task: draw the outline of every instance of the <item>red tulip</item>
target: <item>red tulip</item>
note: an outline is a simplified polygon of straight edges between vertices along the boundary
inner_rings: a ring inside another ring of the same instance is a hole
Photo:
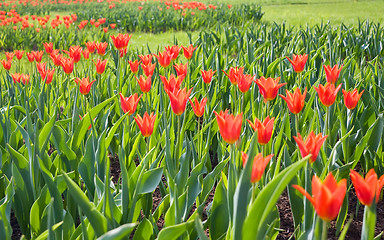
[[[24,85],[27,85],[28,84],[30,79],[30,75],[28,74],[21,74],[21,79]]]
[[[319,152],[323,144],[327,137],[327,135],[323,137],[321,133],[317,135],[316,136],[312,130],[305,141],[304,140],[300,134],[301,133],[298,133],[298,137],[294,136],[293,138],[294,138],[300,150],[301,154],[303,158],[310,154],[311,154],[311,158],[309,160],[310,163],[314,163],[317,158]]]
[[[81,78],[83,79],[77,78],[76,77],[75,81],[78,85],[79,83],[79,89],[81,94],[86,95],[90,92],[92,85],[96,80],[94,80],[90,82],[89,81],[89,77],[85,77],[87,78]]]
[[[198,98],[194,98],[194,102],[192,102],[189,98],[189,101],[192,107],[194,112],[197,117],[202,117],[204,113],[205,106],[207,102],[207,98],[205,97],[201,100],[200,104],[197,99]]]
[[[43,44],[46,51],[46,53],[50,55],[52,53],[53,49],[53,43],[51,42],[47,42],[43,43]]]
[[[49,70],[51,69],[47,69],[42,72],[40,72],[41,78],[43,80],[45,80],[46,84],[50,84],[52,82],[55,69]]]
[[[159,75],[161,80],[162,80],[164,87],[164,89],[166,92],[169,91],[173,92],[175,89],[179,90],[182,82],[183,80],[183,78],[177,77],[175,77],[172,73],[167,80],[165,76]]]
[[[96,67],[96,72],[101,75],[105,70],[107,62],[107,59],[106,59],[103,61],[102,61],[99,59],[98,58],[96,63],[94,60],[92,60],[94,63]]]
[[[36,67],[38,72],[41,73],[43,71],[45,71],[46,67],[46,63],[36,63]]]
[[[26,54],[28,59],[28,61],[32,63],[34,61],[35,57],[33,53],[32,52],[30,53],[27,52]]]
[[[100,43],[95,43],[95,45],[97,52],[98,55],[103,56],[105,55],[106,49],[108,47],[108,43],[106,42],[98,42]]]
[[[323,183],[317,176],[313,176],[312,181],[312,193],[313,197],[308,193],[300,186],[294,185],[292,186],[296,189],[306,197],[311,203],[314,207],[318,215],[321,219],[326,221],[330,221],[336,218],[339,212],[345,196],[346,192],[346,186],[347,182],[346,179],[342,179],[338,184],[336,181],[332,174],[333,173],[329,173]]]
[[[270,161],[274,154],[267,155],[264,159],[262,153],[258,153],[254,158],[252,166],[252,170],[251,181],[253,183],[259,182],[262,177],[266,167]],[[246,163],[248,160],[248,156],[246,153],[242,152],[242,159],[244,168],[246,164]]]
[[[115,30],[116,24],[110,24],[110,26],[113,30],[114,28]]]
[[[185,110],[186,106],[189,96],[192,91],[192,88],[187,91],[187,89],[186,88],[182,89],[178,89],[176,88],[172,91],[166,91],[169,97],[171,105],[171,107],[173,111],[176,115],[182,115]]]
[[[237,81],[238,87],[240,91],[240,92],[245,93],[249,90],[251,85],[253,81],[254,80],[252,75],[247,74],[239,74],[238,77]]]
[[[119,57],[122,58],[127,54],[127,48],[122,48],[124,49],[120,49],[119,52]]]
[[[12,60],[15,54],[14,52],[5,52],[6,58],[8,61]]]
[[[165,68],[169,66],[172,58],[172,54],[171,56],[167,51],[162,52],[164,53],[160,52],[159,53],[158,55],[154,54],[153,55],[157,58],[160,65]]]
[[[156,63],[154,64],[149,64],[147,65],[141,64],[141,66],[145,75],[148,76],[152,76],[156,67]]]
[[[341,87],[341,83],[336,89],[334,84],[327,83],[325,86],[319,84],[319,88],[315,87],[314,88],[317,92],[319,96],[320,100],[324,106],[328,107],[332,105],[335,101],[337,94]]]
[[[179,52],[181,48],[179,46],[173,45],[174,46],[169,47],[171,46],[165,47],[166,51],[170,54],[168,55],[172,55],[172,60],[176,60],[179,54]]]
[[[20,83],[21,78],[21,74],[19,73],[14,73],[12,74],[11,75],[11,76],[13,80],[14,83],[17,84],[15,83]]]
[[[301,55],[297,55],[293,54],[293,60],[289,59],[291,58],[286,57],[291,64],[292,64],[293,68],[296,73],[301,73],[304,69],[306,62],[308,58],[308,56],[307,54]]]
[[[12,63],[12,60],[8,61],[10,60],[5,61],[7,60],[2,60],[1,62],[5,70],[9,71],[11,67]]]
[[[103,30],[106,34],[108,31],[108,27],[104,27]]]
[[[21,60],[23,56],[24,52],[23,50],[15,50],[15,54],[18,60]]]
[[[174,67],[177,73],[177,76],[184,79],[187,74],[188,67],[188,63],[185,63],[184,66],[181,62],[180,64],[175,64]]]
[[[234,144],[239,138],[241,133],[242,117],[242,113],[238,114],[236,117],[232,114],[228,114],[228,110],[225,110],[225,112],[221,111],[218,113],[214,111],[219,128],[220,133],[224,141],[228,143],[229,144]]]
[[[85,44],[87,48],[90,53],[94,53],[96,49],[96,45],[94,41],[90,42],[92,41],[89,41],[85,43]]]
[[[264,122],[262,122],[258,119],[256,118],[254,123],[251,122],[253,121],[247,120],[253,130],[258,132],[258,140],[259,144],[263,145],[267,144],[270,140],[272,135],[274,124],[274,118],[270,119],[268,115],[264,120]]]
[[[212,80],[213,75],[217,72],[215,70],[214,72],[211,68],[210,70],[201,70],[202,77],[204,82],[207,84],[209,84]]]
[[[237,80],[239,75],[243,74],[244,67],[239,67],[241,68],[236,67],[234,68],[232,67],[231,66],[227,74],[226,72],[222,70],[224,74],[228,77],[232,84],[236,85],[237,84]]]
[[[278,93],[280,87],[281,87],[287,84],[288,83],[284,83],[278,84],[280,77],[278,77],[274,79],[270,77],[268,78],[262,77],[259,78],[261,79],[256,79],[255,81],[259,87],[260,93],[263,95],[265,103],[266,102],[275,99]]]
[[[71,46],[69,49],[69,51],[64,50],[64,52],[68,54],[70,58],[71,57],[74,61],[74,63],[76,63],[80,61],[81,60],[82,48],[79,46]]]
[[[62,66],[65,73],[67,74],[71,74],[73,72],[74,64],[74,60],[71,58],[62,57],[61,62],[61,66]]]
[[[82,52],[84,59],[88,60],[90,56],[90,53],[88,49],[84,49]]]
[[[150,91],[151,87],[151,76],[148,76],[146,79],[144,76],[140,75],[140,78],[135,77],[139,85],[142,92],[146,93]]]
[[[131,38],[131,35],[127,34],[122,34],[120,33],[116,36],[112,35],[111,38],[115,47],[120,50],[120,49],[127,48],[128,45]]]
[[[152,55],[150,54],[146,55],[139,55],[139,57],[141,60],[141,62],[144,63],[142,64],[146,66],[152,63]]]
[[[43,51],[34,51],[30,52],[34,55],[34,60],[35,58],[36,62],[40,62],[42,61],[42,57],[44,53]]]
[[[141,132],[144,137],[148,137],[152,135],[155,121],[156,119],[156,114],[155,116],[152,112],[149,116],[147,112],[145,112],[142,119],[138,114],[135,118],[134,116],[134,118]]]
[[[189,60],[190,58],[191,60],[194,51],[197,47],[198,46],[194,47],[193,47],[192,43],[191,45],[187,47],[181,46],[183,49],[183,51],[185,58]]]
[[[131,115],[136,111],[137,105],[139,101],[142,96],[141,94],[138,98],[138,94],[136,92],[135,94],[125,98],[122,94],[123,93],[119,93],[120,95],[121,104],[123,112],[126,113],[128,112],[128,115]]]
[[[378,177],[374,170],[375,169],[370,169],[365,178],[365,179],[356,172],[353,170],[351,170],[350,175],[353,184],[358,198],[363,205],[371,206],[371,203],[372,205],[374,198],[377,204],[380,198],[380,194],[384,184],[384,175],[379,178],[381,179],[378,179]]]
[[[326,81],[330,83],[335,84],[337,81],[339,77],[340,72],[343,66],[342,64],[340,67],[340,69],[337,64],[332,68],[328,65],[329,66],[323,65],[326,75]]]
[[[141,61],[136,60],[134,61],[129,60],[128,62],[130,66],[130,68],[132,72],[133,73],[137,73],[138,71],[139,66]]]
[[[49,57],[53,62],[54,65],[57,66],[61,66],[61,60],[63,56],[60,54],[52,52]]]
[[[295,93],[290,93],[287,89],[286,92],[286,97],[280,94],[278,95],[285,100],[290,111],[294,114],[298,114],[302,110],[304,106],[307,88],[305,88],[303,95],[298,87],[297,89],[293,92]]]
[[[355,89],[350,92],[348,92],[343,89],[342,88],[342,92],[344,96],[344,100],[345,106],[349,109],[354,109],[356,107],[358,102],[362,95],[364,91],[364,90],[360,92],[359,94],[357,89]]]

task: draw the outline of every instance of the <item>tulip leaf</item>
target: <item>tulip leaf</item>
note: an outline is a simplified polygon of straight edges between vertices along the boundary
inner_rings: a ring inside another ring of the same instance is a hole
[[[158,236],[158,240],[175,240],[182,236],[184,234],[188,234],[188,230],[189,231],[192,229],[194,225],[194,221],[188,221],[190,222],[186,222],[179,224],[170,226],[165,228],[161,230]],[[186,238],[185,236],[184,239]]]
[[[132,231],[137,225],[137,223],[130,223],[122,225],[119,227],[114,229],[107,232],[98,238],[96,239],[99,240],[119,240],[128,238],[129,235]]]

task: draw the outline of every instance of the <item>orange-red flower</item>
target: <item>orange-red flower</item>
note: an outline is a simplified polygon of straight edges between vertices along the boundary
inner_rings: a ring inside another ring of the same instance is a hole
[[[175,45],[171,46],[165,47],[166,51],[168,51],[171,56],[172,54],[172,60],[176,60],[179,54],[179,52],[181,48],[178,46]]]
[[[307,54],[301,55],[297,55],[293,54],[293,58],[292,60],[288,57],[286,57],[291,64],[292,64],[293,68],[296,73],[301,73],[304,69],[306,62],[308,58],[308,56]]]
[[[156,67],[156,63],[152,64],[150,63],[147,65],[146,65],[142,63],[141,66],[145,75],[148,76],[152,76]]]
[[[336,218],[339,212],[345,196],[346,192],[347,183],[346,179],[342,179],[338,183],[330,172],[323,183],[317,176],[313,176],[312,181],[312,196],[304,190],[301,186],[295,185],[292,186],[305,196],[311,203],[314,207],[318,215],[321,219],[326,221],[330,221]]]
[[[43,80],[45,80],[46,84],[50,84],[52,82],[55,69],[47,69],[42,72],[40,72],[41,78]]]
[[[48,63],[43,63],[45,62],[41,63],[36,63],[36,66],[37,70],[39,73],[45,70],[46,68],[46,64]]]
[[[111,35],[111,38],[115,47],[120,50],[120,49],[127,48],[128,45],[131,38],[131,35],[127,34],[123,34],[119,33],[117,36]]]
[[[188,60],[192,58],[194,50],[198,47],[197,46],[195,47],[194,48],[192,44],[187,47],[181,46],[183,49],[183,53],[186,59],[188,59]]]
[[[32,52],[30,53],[27,52],[26,54],[28,59],[28,61],[32,63],[34,61],[35,57],[33,53]]]
[[[70,58],[71,57],[74,61],[74,63],[76,63],[80,61],[81,60],[82,48],[83,47],[77,46],[71,46],[69,49],[69,51],[64,50],[64,52],[68,54]]]
[[[127,54],[127,50],[129,49],[125,48],[122,48],[124,49],[120,49],[119,52],[119,57],[122,58]]]
[[[96,67],[96,71],[98,74],[102,74],[105,70],[107,62],[107,59],[106,59],[103,61],[102,61],[99,59],[98,58],[96,62],[93,60],[92,60],[94,63]]]
[[[51,54],[53,50],[53,43],[51,42],[47,42],[43,43],[43,44],[47,54]]]
[[[358,102],[362,95],[364,91],[364,90],[360,92],[359,94],[357,89],[351,90],[353,91],[348,92],[343,89],[342,88],[342,92],[344,96],[344,102],[345,106],[349,109],[354,109],[357,105]]]
[[[323,137],[321,133],[317,134],[316,136],[312,130],[305,141],[304,140],[300,134],[301,133],[298,133],[298,137],[295,136],[293,137],[298,145],[300,151],[303,158],[310,154],[311,154],[311,158],[309,160],[310,163],[314,163],[317,158],[319,152],[323,144],[327,137],[327,135]]]
[[[161,80],[162,80],[164,87],[164,89],[166,92],[169,91],[173,92],[175,88],[176,89],[179,90],[182,82],[184,78],[176,77],[172,74],[171,74],[168,79],[167,81],[167,78],[165,76],[159,75]]]
[[[211,69],[207,70],[201,70],[202,77],[204,82],[207,84],[209,84],[212,80],[213,75],[217,72],[215,71],[214,71]]]
[[[187,91],[187,89],[186,88],[182,89],[173,88],[175,89],[172,91],[166,91],[169,97],[171,105],[171,107],[173,111],[176,115],[182,115],[185,110],[186,106],[189,96],[192,91],[192,88]]]
[[[224,70],[222,70],[224,74],[228,77],[232,84],[236,85],[237,84],[237,80],[239,75],[243,74],[244,67],[239,67],[241,68],[235,67],[236,68],[230,67],[230,68],[227,74]]]
[[[197,98],[194,98],[194,102],[189,99],[189,101],[196,116],[198,117],[202,117],[204,113],[205,106],[207,102],[207,98],[205,97],[201,100],[200,104]]]
[[[84,59],[87,59],[85,60],[89,59],[90,55],[90,53],[88,49],[84,49],[82,52]]]
[[[180,64],[177,64],[173,65],[177,73],[177,76],[183,79],[184,79],[187,74],[188,67],[188,63],[185,63],[184,66],[181,62]]]
[[[153,55],[157,58],[160,65],[165,68],[169,66],[171,62],[172,56],[173,55],[170,55],[168,51],[163,51],[165,52],[159,52],[159,54],[158,55],[154,54]]]
[[[30,75],[28,74],[21,74],[21,79],[24,85],[28,84],[30,79]]]
[[[228,110],[225,110],[225,112],[221,111],[218,113],[214,111],[219,128],[220,133],[225,142],[229,144],[234,144],[239,138],[241,133],[242,117],[242,113],[238,114],[236,117],[232,114],[228,114]]]
[[[23,50],[15,50],[15,54],[18,60],[21,60],[23,56],[24,52]]]
[[[62,66],[65,73],[67,74],[71,74],[73,72],[74,64],[74,60],[71,58],[62,57],[61,62],[61,66]]]
[[[144,76],[140,75],[140,78],[135,77],[139,85],[142,92],[146,93],[150,91],[151,87],[151,76],[149,76],[145,78]]]
[[[259,144],[263,145],[267,144],[270,140],[272,135],[274,124],[274,118],[269,118],[269,116],[267,116],[262,123],[258,118],[256,118],[254,123],[251,122],[253,121],[247,120],[250,125],[254,131],[257,131],[258,139]]]
[[[13,80],[14,83],[20,83],[21,78],[21,74],[19,73],[14,73],[12,74],[11,75],[11,76]]]
[[[258,79],[254,80],[259,87],[260,93],[263,95],[265,103],[267,101],[273,100],[277,95],[280,87],[281,87],[287,84],[288,83],[284,83],[278,84],[280,77],[278,77],[274,79],[270,77],[269,78],[261,77]]]
[[[152,135],[155,121],[156,119],[156,114],[155,116],[152,112],[149,116],[147,112],[145,112],[143,116],[143,118],[139,115],[138,115],[135,117],[134,118],[141,132],[144,137],[148,137]]]
[[[129,60],[128,62],[130,66],[130,68],[132,72],[133,73],[137,73],[138,71],[139,66],[141,61],[136,60],[134,61]]]
[[[30,52],[34,55],[34,60],[35,58],[36,62],[40,62],[42,61],[42,57],[44,53],[43,51],[34,51]]]
[[[332,105],[335,101],[337,94],[341,87],[341,83],[336,89],[335,86],[336,85],[329,83],[328,83],[324,86],[321,84],[319,84],[319,88],[315,87],[314,88],[317,92],[319,96],[320,100],[324,106],[328,107]]]
[[[121,104],[123,112],[126,113],[128,112],[128,115],[131,115],[136,111],[137,105],[139,101],[142,96],[141,94],[139,97],[137,93],[135,93],[135,94],[125,98],[122,94],[123,93],[119,93],[120,95]]]
[[[49,58],[54,62],[52,63],[56,66],[61,66],[61,60],[63,56],[62,55],[58,53],[52,52],[49,56]]]
[[[262,177],[265,169],[268,164],[273,156],[275,155],[273,154],[271,154],[263,158],[262,153],[258,153],[254,158],[252,166],[252,170],[251,181],[253,183],[259,182]],[[246,153],[242,152],[242,159],[244,168],[246,164],[246,163],[248,159],[248,155]]]
[[[96,45],[94,41],[89,41],[85,43],[85,44],[87,48],[90,53],[94,53],[96,49]]]
[[[90,82],[89,81],[89,77],[85,77],[87,78],[81,78],[83,79],[77,78],[76,77],[75,81],[78,85],[79,83],[79,89],[81,94],[86,95],[90,92],[92,85],[96,80],[94,80]]]
[[[294,114],[298,114],[302,110],[304,106],[307,88],[305,88],[303,95],[298,87],[297,89],[293,92],[295,93],[290,93],[287,89],[286,92],[286,97],[280,94],[278,95],[285,100],[290,111]]]
[[[97,49],[97,54],[101,56],[104,56],[107,48],[108,47],[108,43],[106,42],[98,42],[100,43],[95,43],[96,51]]]
[[[353,184],[358,198],[363,205],[372,206],[370,205],[373,203],[374,197],[377,204],[378,203],[380,196],[380,194],[384,184],[384,175],[382,175],[379,180],[378,177],[374,170],[375,169],[370,169],[365,178],[365,179],[356,172],[353,170],[351,170],[350,175]]]
[[[12,60],[15,54],[14,52],[5,52],[6,58],[8,61]]]
[[[335,84],[337,81],[339,77],[340,72],[343,66],[342,64],[340,67],[340,69],[338,65],[334,65],[332,69],[329,65],[323,65],[326,75],[326,81],[330,83]]]
[[[10,69],[12,64],[12,60],[2,60],[1,62],[5,70],[6,69],[8,72]]]
[[[141,60],[141,62],[144,64],[142,65],[146,65],[146,66],[152,63],[152,55],[150,54],[146,55],[138,55]]]
[[[238,77],[237,81],[238,87],[240,91],[240,92],[245,93],[249,90],[252,83],[254,79],[252,75],[248,74],[239,74]]]

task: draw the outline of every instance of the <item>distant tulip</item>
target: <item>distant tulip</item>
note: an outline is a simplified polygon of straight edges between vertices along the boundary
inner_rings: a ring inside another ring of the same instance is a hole
[[[76,77],[75,81],[78,85],[79,83],[79,89],[81,94],[86,95],[90,92],[92,85],[96,80],[94,80],[90,82],[89,81],[89,77],[85,77],[87,78],[81,78],[83,79],[77,78]]]
[[[142,62],[137,60],[133,61],[129,60],[128,62],[130,66],[131,72],[133,73],[137,73],[139,68],[140,62]]]
[[[30,75],[28,74],[21,74],[21,79],[24,85],[27,85],[28,84],[30,79]]]
[[[250,125],[254,131],[257,131],[258,141],[259,144],[263,145],[267,144],[270,140],[272,135],[274,124],[274,118],[272,118],[270,119],[268,115],[264,120],[263,122],[256,118],[254,123],[251,122],[253,121],[247,120]]]
[[[33,53],[32,52],[30,53],[27,52],[26,54],[28,59],[28,61],[32,63],[33,62],[35,58]]]
[[[165,68],[169,66],[171,62],[172,56],[173,55],[171,55],[166,51],[162,52],[159,52],[158,55],[154,54],[153,55],[157,58],[160,65]]]
[[[140,76],[138,79],[135,75],[135,77],[139,85],[142,92],[146,93],[150,91],[151,87],[151,76],[149,76],[145,78],[144,76],[140,75]]]
[[[317,135],[316,136],[312,130],[305,141],[304,140],[299,132],[297,137],[295,136],[293,137],[295,140],[298,146],[301,153],[302,157],[303,158],[310,154],[311,154],[311,158],[309,160],[310,163],[312,163],[316,160],[320,150],[324,142],[328,136],[327,135],[323,137],[321,133]]]
[[[184,79],[187,74],[188,67],[188,63],[185,63],[184,66],[181,62],[180,64],[177,64],[173,65],[177,73],[177,76],[182,78]]]
[[[116,48],[120,50],[120,49],[127,48],[128,45],[131,38],[131,35],[127,34],[122,34],[120,33],[116,36],[112,35],[110,36],[112,40],[115,47]]]
[[[189,98],[190,93],[192,92],[192,88],[187,91],[187,89],[186,88],[182,89],[178,89],[176,88],[172,91],[166,91],[169,97],[171,105],[171,107],[173,111],[176,115],[182,115],[185,110],[187,102]]]
[[[189,101],[192,107],[194,112],[197,117],[202,117],[204,113],[205,106],[207,102],[207,98],[205,97],[201,100],[200,104],[197,98],[194,98],[194,102],[189,99]]]
[[[135,117],[134,118],[141,132],[144,137],[148,137],[152,135],[155,121],[156,119],[156,114],[155,116],[152,112],[149,116],[147,112],[145,112],[142,119],[140,115],[138,115]]]
[[[236,117],[232,114],[228,114],[228,110],[225,110],[225,112],[221,111],[218,113],[214,111],[219,128],[220,133],[224,141],[228,143],[229,144],[234,144],[239,138],[241,133],[242,117],[242,113],[238,114]]]
[[[11,67],[12,63],[12,60],[8,61],[10,60],[2,60],[1,62],[5,70],[9,71]]]
[[[183,49],[183,53],[186,59],[188,59],[188,60],[192,58],[194,50],[198,47],[197,46],[195,47],[194,48],[192,44],[187,47],[181,46]]]
[[[363,89],[359,94],[357,89],[351,90],[353,91],[348,92],[343,89],[342,88],[342,92],[344,96],[344,102],[345,106],[349,109],[354,109],[357,105],[358,102],[362,95],[364,91]]]
[[[94,41],[90,42],[92,41],[89,41],[85,43],[85,44],[87,48],[90,53],[94,53],[96,49],[96,45]]]
[[[169,55],[172,55],[172,60],[176,60],[179,54],[179,52],[181,48],[178,46],[175,45],[171,46],[165,47],[166,51],[168,51]]]
[[[222,70],[224,74],[228,77],[232,84],[236,85],[237,84],[237,80],[239,75],[243,74],[244,67],[239,67],[241,68],[235,67],[236,68],[230,67],[230,68],[227,74],[224,70]]]
[[[14,52],[5,52],[6,58],[8,61],[12,60],[15,54]]]
[[[214,71],[211,69],[207,70],[201,70],[202,77],[204,82],[207,84],[209,84],[212,80],[213,75],[217,72],[215,71]]]
[[[35,58],[36,62],[40,62],[42,61],[42,57],[44,53],[43,51],[34,51],[30,52],[34,55],[34,60]]]
[[[150,54],[146,55],[139,55],[139,57],[141,60],[142,64],[146,66],[152,63],[152,55]]]
[[[52,52],[49,57],[53,62],[54,65],[57,66],[61,66],[61,60],[63,56],[61,54],[57,54],[53,52]]]
[[[374,170],[375,169],[370,169],[365,178],[365,179],[356,172],[353,170],[351,170],[350,175],[353,184],[358,198],[363,205],[371,206],[373,202],[373,201],[375,197],[375,201],[377,204],[380,198],[380,194],[384,184],[384,175],[382,175],[379,180],[378,177]]]
[[[259,182],[262,177],[266,167],[270,161],[274,154],[271,154],[267,156],[264,158],[262,154],[263,153],[258,153],[254,158],[252,166],[252,170],[251,181],[253,183]],[[242,152],[242,158],[244,168],[248,160],[248,156],[246,153]]]
[[[64,50],[64,52],[68,54],[70,58],[71,57],[74,61],[74,63],[76,63],[80,61],[81,60],[82,48],[83,47],[77,46],[71,46],[69,49],[69,51]]]
[[[50,84],[52,82],[55,69],[46,69],[45,71],[40,73],[42,81],[43,80],[45,80],[46,84]]]
[[[176,89],[179,90],[182,82],[183,80],[183,78],[177,77],[175,77],[172,73],[167,80],[165,76],[159,75],[161,80],[162,80],[164,87],[164,89],[166,92],[169,91],[173,92],[175,88]]]
[[[337,94],[341,87],[341,83],[336,89],[335,86],[336,85],[329,83],[328,83],[324,86],[321,84],[319,84],[319,87],[314,87],[319,96],[320,100],[324,106],[328,107],[332,105],[335,101]]]
[[[152,76],[156,67],[156,63],[152,64],[148,64],[148,65],[141,64],[141,66],[145,75],[148,76]]]
[[[332,68],[328,65],[323,65],[326,75],[326,81],[330,83],[335,84],[337,81],[339,77],[340,72],[343,66],[342,64],[339,69],[338,65],[334,65],[334,67]]]
[[[262,77],[259,79],[254,80],[259,87],[260,93],[263,95],[265,103],[266,102],[275,99],[278,93],[279,89],[280,88],[288,83],[284,83],[278,84],[280,77],[278,77],[274,79],[270,77],[268,78]]]
[[[286,96],[279,94],[279,96],[285,100],[290,111],[294,114],[298,114],[302,110],[304,106],[307,88],[305,88],[303,95],[298,87],[297,89],[293,92],[295,93],[290,93],[287,89],[286,92]]]
[[[84,49],[82,52],[84,59],[88,60],[90,56],[90,53],[88,49]]]
[[[50,55],[52,53],[53,49],[53,43],[51,42],[47,42],[43,43],[43,44],[46,51],[46,53]]]
[[[96,51],[97,49],[97,54],[101,56],[104,56],[107,48],[108,47],[108,43],[106,42],[98,42],[100,43],[95,43]]]
[[[331,172],[322,183],[318,176],[313,176],[312,181],[312,196],[301,187],[302,186],[294,185],[292,186],[305,196],[311,203],[314,207],[318,216],[325,221],[329,221],[334,220],[337,216],[343,203],[344,199],[346,193],[347,183],[346,179],[342,179],[341,181],[337,183]]]
[[[96,72],[101,75],[102,74],[104,73],[106,66],[107,63],[107,59],[106,59],[103,61],[102,61],[99,59],[97,59],[96,63],[93,59],[93,61],[96,67]]]
[[[62,66],[65,73],[67,74],[71,74],[73,72],[74,64],[74,60],[71,58],[62,57],[61,62],[61,66]]]
[[[291,60],[290,58],[286,57],[291,64],[292,64],[293,68],[296,73],[301,73],[304,69],[306,62],[308,58],[308,56],[307,54],[301,55],[297,55],[293,54],[293,59]]]
[[[23,56],[24,52],[23,50],[15,50],[15,54],[18,60],[21,60]]]
[[[141,94],[139,97],[137,93],[134,94],[129,97],[124,97],[121,92],[120,94],[119,92],[120,96],[121,104],[123,112],[126,113],[128,112],[128,115],[131,115],[136,111],[137,105],[139,101],[142,96]]]
[[[20,83],[21,78],[21,74],[19,73],[14,73],[12,74],[11,75],[11,76],[13,80],[14,83],[17,84],[15,83]]]

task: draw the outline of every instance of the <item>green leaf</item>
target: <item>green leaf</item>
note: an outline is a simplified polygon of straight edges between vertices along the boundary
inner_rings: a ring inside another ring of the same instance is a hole
[[[108,148],[111,142],[114,135],[121,123],[125,118],[127,115],[128,117],[128,112],[122,116],[113,126],[108,133],[108,135],[105,141],[105,147]]]
[[[139,190],[138,189],[139,194],[143,194],[152,192],[155,190],[161,179],[163,170],[162,168],[158,168],[156,169],[150,170],[144,173],[144,174],[141,180]]]
[[[99,240],[119,240],[128,238],[129,235],[132,231],[137,225],[137,223],[130,223],[122,225],[119,227],[109,231],[98,238],[96,239]]]
[[[183,234],[187,234],[193,227],[194,225],[194,221],[188,221],[190,222],[186,222],[179,224],[167,227],[161,230],[158,236],[158,240],[175,240],[182,236]]]
[[[150,240],[153,234],[153,227],[151,223],[148,219],[145,218],[139,225],[135,232],[135,234],[133,238],[133,240]]]

